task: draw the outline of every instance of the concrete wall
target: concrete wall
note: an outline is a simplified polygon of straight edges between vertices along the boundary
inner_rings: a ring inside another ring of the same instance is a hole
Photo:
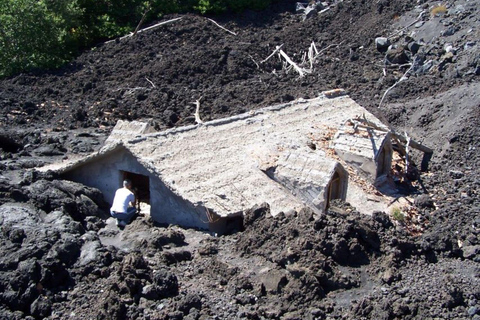
[[[155,175],[150,172],[130,153],[124,149],[121,149],[99,157],[85,164],[63,174],[64,178],[82,183],[88,186],[95,187],[102,191],[107,202],[112,203],[115,192],[121,186],[122,180],[122,171],[149,176],[150,192],[151,215],[154,220],[160,223],[182,225],[180,226],[208,229],[208,219],[202,209],[194,206],[176,195]]]
[[[293,150],[286,150],[280,155],[276,161],[275,166],[265,172],[270,178],[279,183],[296,197],[302,200],[303,204],[308,206],[318,213],[323,213],[328,208],[330,189],[332,182],[332,178],[337,171],[340,180],[337,182],[338,190],[338,198],[345,200],[348,181],[348,174],[341,164],[333,160],[327,159],[323,153],[311,151],[307,148]]]
[[[335,151],[340,158],[344,160],[347,164],[352,166],[357,169],[359,173],[361,173],[363,177],[367,178],[369,181],[374,182],[376,178],[377,174],[377,165],[372,157],[364,157],[363,155],[356,153],[346,152],[340,149],[335,149]]]

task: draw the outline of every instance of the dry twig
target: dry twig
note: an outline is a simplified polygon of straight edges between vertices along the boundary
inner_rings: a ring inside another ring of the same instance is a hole
[[[140,21],[135,29],[135,31],[134,31],[132,36],[136,35],[138,32],[145,19],[147,14],[151,9],[149,9],[144,12]]]
[[[422,20],[422,16],[429,11],[425,11],[420,12],[420,13],[417,18],[417,19],[412,22],[403,28],[400,29],[394,32],[388,36],[390,38],[402,32],[418,22]]]
[[[145,79],[151,84],[153,88],[156,88],[155,84],[150,80],[146,77]]]
[[[283,45],[282,43],[280,46],[276,46],[276,49],[266,58],[259,63],[265,63],[267,61],[277,53]]]
[[[258,70],[260,68],[259,65],[249,53],[248,55],[252,61],[253,61],[257,68]]]
[[[182,19],[182,17],[178,17],[180,18],[177,18],[165,21],[159,23],[143,29],[136,31],[136,33],[131,33],[129,34],[116,39],[105,42],[105,44],[106,44],[117,41],[118,40],[122,40],[131,37],[136,34],[140,33],[157,28],[163,25],[171,23]]]
[[[382,98],[379,104],[378,108],[380,108],[384,100],[388,93],[400,83],[408,79],[408,73],[411,71],[415,64],[415,58],[407,70],[402,76],[399,80],[386,90],[382,97]]]
[[[231,34],[236,36],[237,34],[235,32],[231,31],[220,25],[216,22],[213,20],[209,18],[206,19],[210,21],[220,28],[230,33]]]
[[[331,47],[340,46],[344,41],[339,42],[341,43],[335,44],[331,44],[321,50],[317,53],[317,56],[324,52],[325,51],[331,48]]]
[[[288,56],[283,50],[279,50],[280,55],[285,59],[287,63],[291,65],[299,74],[300,77],[304,77],[306,73],[309,73],[309,71],[305,69],[300,67],[288,57]]]

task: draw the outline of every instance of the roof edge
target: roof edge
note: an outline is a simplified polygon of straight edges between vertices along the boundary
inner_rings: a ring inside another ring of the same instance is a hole
[[[211,120],[203,123],[168,129],[164,131],[143,134],[141,137],[132,138],[126,140],[130,143],[137,143],[145,140],[149,137],[167,136],[190,131],[203,127],[213,127],[251,118],[268,112],[272,112],[281,110],[297,104],[304,104],[317,101],[333,100],[349,97],[344,89],[336,89],[322,92],[319,96],[309,99],[300,98],[289,102],[249,111],[241,114],[223,118]]]

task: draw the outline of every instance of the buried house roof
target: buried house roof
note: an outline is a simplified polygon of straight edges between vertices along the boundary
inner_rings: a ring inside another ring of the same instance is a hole
[[[86,164],[102,155],[124,147],[149,171],[159,177],[173,193],[197,207],[203,207],[223,217],[246,210],[259,203],[269,202],[272,215],[291,210],[297,210],[306,205],[322,210],[325,206],[318,194],[331,180],[335,172],[346,175],[346,172],[338,162],[331,158],[318,142],[327,139],[348,120],[361,116],[379,126],[383,126],[379,120],[346,95],[335,96],[329,91],[314,99],[301,99],[288,103],[251,111],[244,114],[194,125],[166,130],[162,132],[150,133],[148,127],[139,122],[118,122],[102,150],[86,159],[66,166],[59,171],[65,172]]]

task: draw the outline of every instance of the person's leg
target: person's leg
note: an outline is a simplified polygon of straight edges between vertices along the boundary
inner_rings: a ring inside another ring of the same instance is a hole
[[[122,221],[119,218],[117,213],[111,210],[110,211],[110,215],[114,218],[116,219],[116,225],[118,226],[120,221]]]
[[[136,212],[136,209],[133,207],[128,208],[128,209],[127,213],[111,213],[111,215],[115,218],[119,220],[122,220],[128,223],[129,223],[131,219],[132,219]]]
[[[130,222],[136,213],[137,212],[135,207],[129,207],[126,214],[125,215],[126,217],[122,220],[126,221],[127,224],[130,223]]]
[[[111,212],[111,216],[117,219],[117,225],[122,224],[127,225],[126,220],[128,217],[126,213],[121,213]]]

